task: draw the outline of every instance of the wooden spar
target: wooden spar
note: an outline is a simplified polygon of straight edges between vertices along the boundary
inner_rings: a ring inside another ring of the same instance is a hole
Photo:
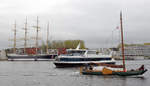
[[[123,71],[126,72],[125,61],[124,48],[124,42],[123,35],[123,31],[122,18],[122,12],[120,12],[120,22],[121,34],[121,40],[122,48],[122,52],[123,64]]]
[[[27,43],[27,16],[26,18],[25,27],[24,28],[25,32],[24,45],[24,53],[26,53]]]
[[[36,47],[36,53],[37,55],[38,47],[38,35],[39,29],[38,22],[39,24],[38,20],[38,16],[37,15],[37,20],[36,33],[36,45],[35,43]]]
[[[49,23],[48,21],[47,30],[47,42],[46,40],[47,45],[46,46],[46,50],[47,54],[49,54],[48,49],[48,44],[49,40],[48,42],[49,36]]]
[[[16,22],[15,20],[14,29],[14,44],[13,53],[16,53]]]

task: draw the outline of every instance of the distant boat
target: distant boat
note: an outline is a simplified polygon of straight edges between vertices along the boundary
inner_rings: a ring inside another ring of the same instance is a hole
[[[55,63],[54,61],[55,66],[59,68],[68,67],[78,67],[82,66],[86,64],[100,63],[111,64],[115,64],[115,60],[113,59],[111,54],[109,55],[105,55],[97,54],[96,50],[95,50],[79,49],[79,45],[81,44],[79,44],[76,49],[68,49],[66,50],[67,54],[64,54],[60,55],[57,57]]]
[[[94,69],[96,68],[91,65],[83,67],[80,68],[80,73],[86,75],[111,75],[126,76],[141,75],[142,75],[148,70],[144,68],[144,66],[143,64],[140,68],[136,69],[126,70],[125,62],[124,49],[123,33],[122,20],[122,13],[120,13],[120,20],[121,34],[122,50],[123,64],[122,66],[114,65],[104,65],[100,64],[98,65],[102,68],[100,69]]]
[[[54,58],[58,55],[50,54],[47,55],[45,54],[32,55],[24,54],[9,54],[7,55],[8,59],[9,60],[13,61],[16,60],[14,61],[19,60],[54,60]]]
[[[39,40],[38,33],[39,29],[38,22],[38,16],[37,19],[37,26],[35,26],[37,34],[36,32],[36,44],[35,42],[36,47],[34,48],[27,48],[27,19],[26,17],[26,21],[24,29],[25,31],[24,46],[24,52],[25,53],[21,54],[16,53],[16,23],[15,21],[15,25],[14,29],[15,27],[14,32],[14,39],[13,42],[14,40],[14,45],[13,52],[15,53],[11,54],[7,54],[8,60],[13,60],[11,61],[16,60],[36,60],[34,61],[39,60],[54,60],[57,55],[58,54],[48,54],[50,53],[44,54],[39,54],[38,51],[39,50],[38,45],[38,38]],[[48,41],[48,38],[47,39]],[[31,51],[33,52],[30,52]]]

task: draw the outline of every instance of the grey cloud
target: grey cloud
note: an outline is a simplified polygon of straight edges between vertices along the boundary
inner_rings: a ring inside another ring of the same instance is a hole
[[[46,38],[45,33],[47,21],[50,21],[50,32],[53,40],[79,39],[84,40],[85,40],[86,46],[90,48],[106,47],[110,47],[113,45],[117,45],[119,41],[119,36],[118,31],[114,31],[115,30],[118,25],[119,27],[119,14],[121,9],[123,12],[123,21],[125,40],[126,43],[140,43],[149,42],[149,36],[150,28],[149,24],[150,18],[150,14],[149,7],[150,1],[146,0],[113,0],[61,0],[42,0],[38,1],[35,5],[34,0],[32,1],[21,0],[20,2],[16,2],[19,0],[13,0],[14,2],[10,1],[12,0],[7,0],[7,1],[3,7],[0,7],[1,11],[1,16],[0,14],[1,19],[0,22],[1,32],[4,37],[0,37],[1,41],[2,39],[1,45],[0,43],[1,48],[5,48],[10,42],[6,41],[10,36],[10,30],[15,19],[17,20],[18,27],[19,31],[23,26],[24,20],[25,22],[25,17],[28,16],[29,24],[31,30],[30,30],[29,34],[34,33],[32,26],[35,25],[36,20],[36,16],[39,16],[40,21],[41,31],[40,36],[42,36],[44,41]],[[21,31],[17,36],[22,37],[23,32]],[[112,39],[112,31],[114,30],[113,36],[113,42]]]

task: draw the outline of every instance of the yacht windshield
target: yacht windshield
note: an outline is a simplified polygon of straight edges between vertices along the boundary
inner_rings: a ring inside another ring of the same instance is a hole
[[[84,55],[85,51],[69,51],[66,53],[70,56],[79,56]]]
[[[96,54],[96,51],[88,51],[87,54]]]

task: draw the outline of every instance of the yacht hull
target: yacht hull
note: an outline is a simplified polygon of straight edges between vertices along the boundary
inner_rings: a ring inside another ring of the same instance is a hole
[[[79,63],[71,62],[54,62],[55,66],[58,68],[72,67],[79,67],[84,66],[88,64],[88,65],[95,64],[92,62],[79,62],[81,63],[77,62]],[[109,61],[111,62],[96,62],[98,63],[111,64],[115,64],[115,62],[113,61]]]

